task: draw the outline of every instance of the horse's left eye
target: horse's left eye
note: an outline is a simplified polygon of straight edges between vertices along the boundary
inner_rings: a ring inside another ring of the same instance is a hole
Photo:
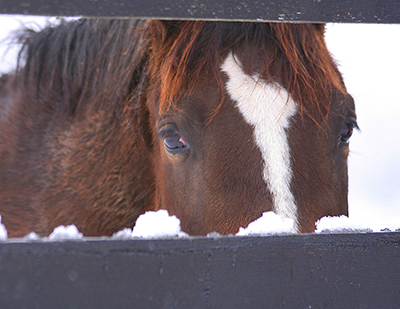
[[[349,140],[352,135],[353,131],[353,130],[356,125],[352,123],[344,123],[340,136],[340,141],[346,143],[348,143]]]
[[[183,148],[187,146],[186,143],[180,135],[176,132],[169,131],[171,132],[167,132],[163,135],[163,139],[165,144],[168,149],[174,149]]]

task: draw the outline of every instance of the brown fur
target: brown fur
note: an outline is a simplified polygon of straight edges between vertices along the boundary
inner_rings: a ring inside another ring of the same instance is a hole
[[[22,236],[31,231],[47,236],[57,225],[75,224],[87,236],[109,235],[125,227],[133,227],[137,217],[146,210],[165,208],[182,219],[182,229],[191,234],[204,234],[215,231],[225,234],[237,232],[239,226],[246,226],[264,212],[273,209],[271,195],[266,189],[261,173],[263,166],[260,152],[252,141],[252,127],[241,118],[224,89],[226,78],[220,69],[221,62],[231,49],[239,57],[247,74],[259,73],[260,79],[280,83],[298,104],[300,114],[295,117],[289,135],[292,156],[293,176],[292,190],[298,203],[301,232],[314,231],[314,221],[325,215],[347,214],[347,159],[348,147],[337,142],[344,122],[355,122],[354,105],[347,93],[339,73],[324,43],[322,25],[252,23],[132,21],[128,20],[80,20],[36,33],[28,30],[21,39],[24,43],[21,62],[25,62],[13,76],[2,78],[0,88],[0,213],[11,236]],[[189,145],[184,151],[167,152],[162,137],[162,128],[177,131]]]
[[[144,81],[143,66],[144,58],[135,42],[139,40],[136,30],[137,24],[130,21],[96,21],[86,20],[47,29],[39,33],[28,33],[23,51],[26,56],[26,65],[17,72],[1,92],[8,95],[4,108],[7,113],[0,125],[2,134],[0,138],[0,212],[11,236],[22,236],[31,231],[44,235],[49,234],[55,226],[62,224],[76,224],[85,235],[109,235],[127,226],[133,226],[137,216],[154,204],[154,177],[150,160],[152,148],[148,127],[147,112],[143,105],[141,93]]]

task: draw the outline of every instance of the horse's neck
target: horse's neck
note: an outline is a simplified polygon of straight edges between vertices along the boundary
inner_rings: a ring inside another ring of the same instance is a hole
[[[0,159],[0,169],[8,169],[14,171],[5,177],[0,177],[0,183],[7,181],[11,192],[3,192],[0,187],[0,205],[13,196],[24,196],[19,207],[27,210],[27,221],[35,222],[35,226],[26,227],[30,231],[22,229],[20,234],[13,236],[22,236],[32,230],[45,235],[51,232],[56,225],[75,224],[86,236],[109,235],[127,226],[133,226],[137,217],[146,210],[154,207],[154,180],[152,164],[151,142],[144,126],[148,123],[138,115],[136,110],[123,105],[105,110],[88,109],[86,113],[70,117],[64,117],[58,113],[54,113],[41,129],[35,124],[26,129],[36,118],[40,119],[42,115],[29,114],[22,115],[23,111],[19,107],[19,119],[25,118],[21,125],[13,124],[15,132],[9,132],[9,136],[18,140],[10,145],[14,158],[5,158],[5,152],[11,153],[9,149],[1,149],[6,143],[0,146],[0,154],[5,160]],[[35,148],[24,144],[23,140],[35,139]],[[0,103],[10,99],[0,93]],[[26,132],[31,136],[21,136],[17,130]],[[16,157],[25,163],[23,167],[14,159]],[[12,217],[12,209],[9,213],[6,209],[7,217]],[[38,113],[44,112],[38,107]],[[18,107],[18,101],[13,103]],[[138,129],[139,121],[142,127]],[[8,162],[14,162],[11,167]]]

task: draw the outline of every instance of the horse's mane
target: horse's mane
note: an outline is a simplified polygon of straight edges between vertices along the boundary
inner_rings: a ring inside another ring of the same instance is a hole
[[[50,104],[47,108],[51,110],[62,110],[70,114],[78,114],[83,109],[87,108],[88,102],[95,102],[95,106],[103,106],[110,102],[117,102],[127,96],[140,80],[142,74],[141,70],[143,66],[144,56],[141,36],[137,30],[144,23],[139,20],[106,20],[82,19],[71,22],[62,21],[59,25],[48,27],[39,32],[27,29],[18,38],[23,45],[20,53],[18,69],[18,76],[24,80],[20,90],[31,96],[35,96],[40,101]]]
[[[252,72],[283,85],[297,103],[301,112],[306,114],[315,120],[319,116],[328,114],[333,90],[346,91],[343,82],[324,41],[324,25],[312,24],[262,23],[214,22],[192,21],[167,22],[154,21],[149,24],[148,29],[154,49],[159,51],[154,57],[154,61],[159,69],[157,78],[161,78],[160,97],[159,101],[161,111],[168,109],[182,93],[182,89],[189,85],[194,85],[196,80],[200,77],[204,68],[212,68],[222,89],[223,85],[219,65],[221,53],[233,50],[243,44],[249,43],[256,44],[260,51],[264,51],[264,59],[266,66],[263,72]]]
[[[54,27],[49,27],[39,32],[26,30],[20,39],[24,45],[20,53],[23,64],[19,69],[25,79],[21,90],[30,95],[49,99],[49,109],[62,109],[73,114],[87,106],[87,102],[96,102],[97,106],[121,100],[140,83],[149,55],[153,79],[161,79],[159,104],[161,113],[165,111],[187,90],[196,83],[205,68],[211,69],[223,90],[223,85],[219,62],[221,54],[233,50],[246,43],[256,44],[263,53],[266,66],[260,76],[280,83],[298,104],[300,111],[315,119],[316,115],[327,114],[331,100],[332,86],[340,91],[345,91],[343,83],[323,40],[324,25],[307,24],[216,22],[194,21],[153,21],[145,22],[138,20],[103,20],[84,19],[72,22],[64,22]]]

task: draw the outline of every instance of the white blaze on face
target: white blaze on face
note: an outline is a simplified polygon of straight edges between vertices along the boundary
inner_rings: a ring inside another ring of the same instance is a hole
[[[239,60],[234,58],[231,52],[220,68],[228,75],[229,79],[226,85],[227,92],[231,98],[235,101],[237,106],[244,118],[254,129],[254,140],[261,152],[264,163],[263,177],[272,196],[274,205],[274,211],[279,215],[294,219],[297,226],[297,208],[294,197],[290,190],[290,186],[292,178],[292,173],[290,159],[290,152],[286,130],[289,126],[289,121],[297,112],[295,103],[284,89],[278,85],[273,83],[267,83],[259,79],[257,75],[250,76],[244,73],[240,66]]]

